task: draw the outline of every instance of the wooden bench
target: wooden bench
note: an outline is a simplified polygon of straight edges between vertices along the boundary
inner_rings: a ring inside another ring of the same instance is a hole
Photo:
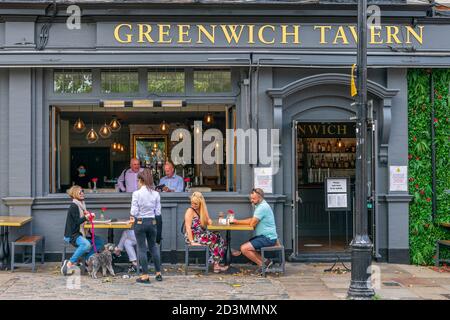
[[[440,262],[444,262],[449,263],[450,261],[450,260],[442,259],[440,259],[440,247],[443,247],[450,248],[450,240],[438,240],[436,244],[436,255],[435,266],[438,267],[440,266]]]
[[[11,270],[13,273],[16,266],[21,267],[27,267],[31,265],[32,269],[32,272],[35,272],[36,245],[40,242],[41,244],[41,250],[40,254],[41,258],[41,264],[45,263],[44,262],[45,252],[45,240],[44,236],[36,235],[31,235],[27,236],[23,236],[11,243]],[[15,246],[21,246],[25,247],[22,256],[23,256],[22,263],[15,263]],[[25,260],[26,252],[26,247],[32,246],[31,260],[30,264],[29,259]]]
[[[280,272],[285,273],[285,251],[284,247],[278,239],[276,243],[274,246],[270,247],[265,247],[261,248],[261,255],[263,262],[267,258],[266,254],[269,252],[277,252],[278,256],[275,261],[280,265],[278,266],[272,266],[272,267],[268,269],[264,267],[262,269],[262,274],[265,278],[267,272]]]

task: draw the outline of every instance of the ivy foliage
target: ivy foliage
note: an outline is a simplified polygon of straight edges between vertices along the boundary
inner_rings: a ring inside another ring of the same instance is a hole
[[[429,71],[421,69],[409,69],[408,74],[408,110],[409,132],[408,136],[409,160],[409,193],[414,196],[409,208],[410,220],[410,245],[411,263],[421,265],[433,265],[436,252],[436,241],[440,239],[450,239],[449,232],[440,226],[440,222],[450,222],[450,184],[450,125],[449,121],[450,113],[450,97],[449,93],[450,79],[450,70],[446,69]],[[432,148],[431,129],[432,124],[435,129],[436,161],[436,181],[437,210],[434,221],[432,218],[432,171],[431,152]],[[432,119],[432,110],[430,94],[430,79],[432,75],[434,82],[434,103],[435,115]]]

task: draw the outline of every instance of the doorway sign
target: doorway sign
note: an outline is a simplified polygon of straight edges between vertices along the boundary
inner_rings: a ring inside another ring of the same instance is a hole
[[[349,184],[350,186],[350,181],[348,177],[336,177],[330,178],[330,177],[325,179],[325,211],[346,211],[350,210],[350,192]]]

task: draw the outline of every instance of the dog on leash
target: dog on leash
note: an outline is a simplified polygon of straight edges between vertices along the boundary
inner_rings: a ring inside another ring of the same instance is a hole
[[[112,265],[112,252],[114,251],[115,245],[110,243],[104,244],[104,248],[101,252],[93,254],[87,261],[88,267],[88,273],[92,278],[97,279],[97,272],[102,268],[103,277],[106,277],[107,271],[113,276],[115,275]]]

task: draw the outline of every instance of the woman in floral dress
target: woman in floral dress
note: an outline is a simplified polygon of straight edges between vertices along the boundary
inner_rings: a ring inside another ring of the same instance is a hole
[[[204,196],[199,192],[194,192],[191,196],[191,207],[186,210],[185,217],[185,238],[186,242],[192,245],[209,245],[210,257],[209,263],[214,263],[214,272],[216,273],[227,270],[228,266],[221,266],[220,263],[224,257],[226,250],[226,243],[219,233],[213,232],[207,230],[207,225],[212,224],[212,220],[209,217]]]

